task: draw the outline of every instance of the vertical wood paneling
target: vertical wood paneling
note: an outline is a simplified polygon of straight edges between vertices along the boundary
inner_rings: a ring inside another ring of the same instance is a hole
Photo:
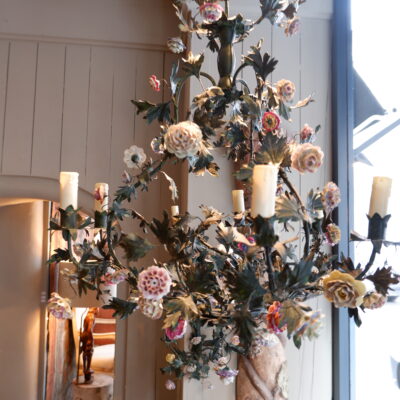
[[[38,53],[36,87],[35,108],[32,150],[31,175],[35,176],[56,178],[59,172],[61,147],[61,134],[64,88],[65,46],[60,44],[40,43]]]
[[[66,53],[64,99],[61,150],[60,170],[80,172],[80,185],[84,187],[86,180],[86,157],[88,114],[89,82],[90,60],[91,49],[87,46],[71,45],[67,45]]]
[[[38,44],[33,42],[16,41],[11,43],[10,53],[6,107],[3,153],[2,166],[2,174],[30,176],[32,145],[34,106],[36,79],[37,57],[37,52]]]
[[[160,325],[138,313],[127,321],[128,328],[127,332],[126,361],[126,384],[125,399],[131,399],[154,400],[156,395],[156,370],[157,348],[156,344],[160,339]],[[148,82],[149,75],[154,74],[161,78],[163,74],[163,53],[148,51],[135,51],[136,65],[135,79],[136,85],[132,98],[148,100],[157,103],[162,102],[162,93],[152,91]],[[150,147],[150,143],[153,137],[159,135],[159,125],[156,121],[150,125],[140,115],[135,117],[135,135],[133,143],[144,149],[148,157],[155,158]],[[161,211],[160,202],[160,182],[154,181],[148,193],[139,193],[138,198],[134,203],[134,208],[148,217],[160,215]],[[160,255],[156,249],[152,254],[141,261],[141,266],[151,265],[153,258]],[[152,242],[156,244],[154,237],[148,237]],[[132,113],[136,112],[132,104]],[[145,366],[142,361],[146,359]]]
[[[10,47],[10,42],[6,40],[0,40],[0,173],[1,171],[2,151],[3,147],[4,135],[5,112],[6,94],[7,96],[8,76],[9,55]]]
[[[312,128],[321,123],[321,129],[317,136],[316,144],[320,146],[325,154],[324,164],[315,174],[305,174],[302,178],[302,196],[305,197],[310,189],[317,186],[322,188],[326,182],[330,180],[332,175],[330,145],[331,147],[331,131],[330,48],[327,44],[330,40],[330,24],[328,20],[314,19],[308,19],[302,24],[301,37],[301,51],[302,79],[301,94],[302,98],[314,93],[315,102],[301,110],[301,125],[308,123]],[[306,341],[305,348],[309,367],[305,369],[304,380],[307,384],[302,386],[302,393],[298,400],[330,400],[332,391],[332,342],[331,305],[323,298],[318,298],[309,303],[315,309],[320,309],[325,316],[320,334],[320,339],[310,342]]]
[[[86,189],[91,190],[96,182],[107,182],[110,175],[110,160],[111,130],[113,106],[113,73],[115,49],[103,47],[92,47],[91,51],[90,82],[88,118],[87,146],[86,151]]]
[[[135,51],[128,49],[115,49],[115,55],[113,89],[113,107],[111,140],[110,153],[110,181],[113,182],[111,189],[113,193],[117,188],[122,172],[126,167],[123,161],[123,151],[134,143],[134,119],[135,121],[134,107],[130,100],[134,99],[135,89],[135,72],[136,64]]]

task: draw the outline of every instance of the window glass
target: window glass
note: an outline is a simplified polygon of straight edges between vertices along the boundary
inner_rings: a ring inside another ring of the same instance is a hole
[[[387,240],[400,242],[400,113],[396,110],[400,110],[400,53],[398,49],[400,4],[400,0],[352,0],[353,59],[354,71],[354,162],[353,166],[354,178],[354,230],[367,237],[368,227],[368,213],[373,176],[387,176],[393,179],[391,198],[387,212],[391,214],[386,235]],[[400,305],[400,290],[391,293],[385,308],[360,314],[363,324],[362,328],[355,331],[355,384],[356,400],[400,399]],[[400,273],[400,247],[383,248],[375,263],[375,267],[382,267],[386,263]],[[369,242],[355,245],[355,260],[365,265],[368,261],[372,246]]]

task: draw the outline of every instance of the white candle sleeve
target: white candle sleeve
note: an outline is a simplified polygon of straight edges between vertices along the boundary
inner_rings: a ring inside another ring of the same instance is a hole
[[[383,219],[388,213],[388,206],[390,195],[391,195],[392,179],[387,177],[374,177],[373,180],[371,196],[370,201],[369,216],[372,217],[375,213],[379,214]]]
[[[178,216],[180,211],[179,212],[179,207],[178,205],[175,205],[171,206],[171,216]]]
[[[73,206],[74,210],[78,208],[78,193],[79,177],[79,173],[75,172],[60,172],[60,207],[65,210],[69,206]]]
[[[245,211],[244,192],[243,190],[233,190],[232,192],[233,212],[236,213],[242,213]]]
[[[94,193],[94,210],[99,212],[108,211],[109,197],[109,185],[106,183],[97,183],[95,184]]]
[[[259,215],[265,218],[271,218],[275,213],[275,203],[277,187],[278,167],[274,165],[255,165],[253,172],[252,199],[251,216],[254,218]]]

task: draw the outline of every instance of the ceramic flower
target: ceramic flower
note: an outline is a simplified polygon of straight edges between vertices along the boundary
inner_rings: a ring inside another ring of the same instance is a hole
[[[348,273],[345,273],[335,270],[323,279],[322,283],[324,291],[324,294],[328,301],[332,302],[335,307],[345,307],[354,308],[361,305],[363,301],[363,298],[366,292],[365,284],[361,281],[356,279]]]
[[[172,327],[172,326],[165,329],[165,334],[167,338],[171,341],[174,341],[182,338],[185,334],[187,327],[187,322],[184,318],[180,318],[175,326]]]
[[[186,48],[181,38],[179,37],[172,37],[174,38],[169,38],[167,42],[167,45],[170,51],[176,54],[179,54],[183,52]]]
[[[314,312],[310,312],[305,314],[299,327],[296,331],[295,336],[300,337],[305,336],[309,338],[318,337],[318,335],[322,325],[322,321],[321,320],[323,316],[319,310]]]
[[[48,310],[55,318],[60,319],[71,319],[72,317],[71,301],[69,299],[61,297],[58,293],[53,292],[48,302],[47,306]]]
[[[314,129],[307,124],[304,124],[304,125],[300,133],[300,139],[303,141],[309,140],[312,136],[314,133]]]
[[[339,243],[341,239],[341,231],[339,227],[335,224],[332,223],[327,225],[326,229],[325,236],[329,245],[333,246]]]
[[[281,321],[282,317],[280,313],[281,305],[281,303],[277,301],[274,301],[272,305],[269,306],[267,316],[266,314],[267,329],[271,332],[276,333],[274,334],[281,333],[285,330],[286,330],[286,325],[282,326],[281,325]]]
[[[161,138],[157,137],[157,138],[152,139],[151,143],[151,147],[154,152],[154,153],[159,154],[163,154],[164,152],[164,147],[162,143]]]
[[[298,33],[299,33],[301,24],[299,18],[297,17],[295,17],[291,19],[287,21],[287,22],[285,25],[285,29],[284,31],[287,36],[292,36]]]
[[[139,300],[139,307],[142,313],[147,317],[154,320],[157,320],[161,318],[163,313],[163,304],[162,300],[151,300],[140,297]]]
[[[329,213],[334,209],[337,207],[341,200],[341,195],[339,187],[333,182],[328,182],[325,186],[322,192],[322,199],[326,212]]]
[[[373,292],[366,295],[363,300],[363,306],[368,309],[376,309],[380,308],[385,304],[387,300],[386,296],[380,293],[376,292]]]
[[[190,374],[195,372],[197,370],[196,366],[191,364],[192,365],[188,365],[186,368],[186,372]]]
[[[266,111],[268,112],[265,112],[262,118],[262,122],[263,130],[266,132],[272,132],[278,130],[280,126],[280,121],[281,123],[279,116],[275,113],[270,111]]]
[[[165,386],[167,390],[171,391],[176,389],[176,387],[175,383],[171,380],[170,379],[166,381]]]
[[[276,88],[278,96],[282,101],[286,102],[290,102],[293,100],[295,92],[295,86],[291,81],[283,79],[283,80],[278,81],[276,84]]]
[[[143,165],[147,158],[145,153],[143,149],[135,145],[132,145],[132,146],[124,151],[124,157],[123,159],[128,168],[137,169],[141,168],[142,164]]]
[[[193,345],[197,345],[201,343],[202,339],[202,337],[200,336],[195,336],[197,337],[193,337],[191,340],[191,344]]]
[[[223,381],[224,385],[228,385],[234,382],[235,381],[235,377],[237,376],[239,372],[238,370],[234,370],[227,367],[225,368],[216,370],[216,373],[220,378]]]
[[[238,335],[234,335],[231,339],[231,344],[235,346],[239,346],[240,343],[240,339]]]
[[[146,269],[141,271],[139,275],[138,282],[138,288],[144,298],[150,300],[159,300],[167,294],[169,293],[172,282],[169,272],[165,268],[161,268],[156,266],[151,266]]]
[[[149,83],[153,90],[157,92],[159,92],[161,88],[161,84],[159,80],[157,79],[156,75],[151,75],[149,78]]]
[[[167,131],[164,138],[165,147],[168,152],[174,154],[178,158],[182,159],[187,157],[191,157],[198,153],[202,144],[202,131],[198,125],[190,121],[186,121],[170,126]]]
[[[217,21],[221,18],[222,15],[224,10],[223,7],[216,2],[205,2],[199,7],[200,14],[206,22],[211,23]]]
[[[172,364],[174,362],[176,357],[175,354],[172,353],[168,353],[166,356],[166,362],[170,364]]]
[[[324,154],[319,146],[315,146],[310,143],[305,143],[297,146],[296,147],[291,155],[292,167],[300,172],[300,173],[309,172],[313,173],[321,166]]]
[[[118,284],[126,280],[127,276],[126,272],[122,270],[118,270],[116,271],[110,270],[112,271],[108,271],[103,275],[102,280],[102,282],[106,285],[111,285]]]

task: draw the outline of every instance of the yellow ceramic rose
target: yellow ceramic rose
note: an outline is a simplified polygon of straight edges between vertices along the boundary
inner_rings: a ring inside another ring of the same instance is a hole
[[[354,308],[361,305],[363,301],[363,298],[366,292],[366,288],[363,282],[355,279],[354,277],[349,274],[334,270],[329,275],[324,278],[322,283],[325,297],[337,307],[345,307]]]

